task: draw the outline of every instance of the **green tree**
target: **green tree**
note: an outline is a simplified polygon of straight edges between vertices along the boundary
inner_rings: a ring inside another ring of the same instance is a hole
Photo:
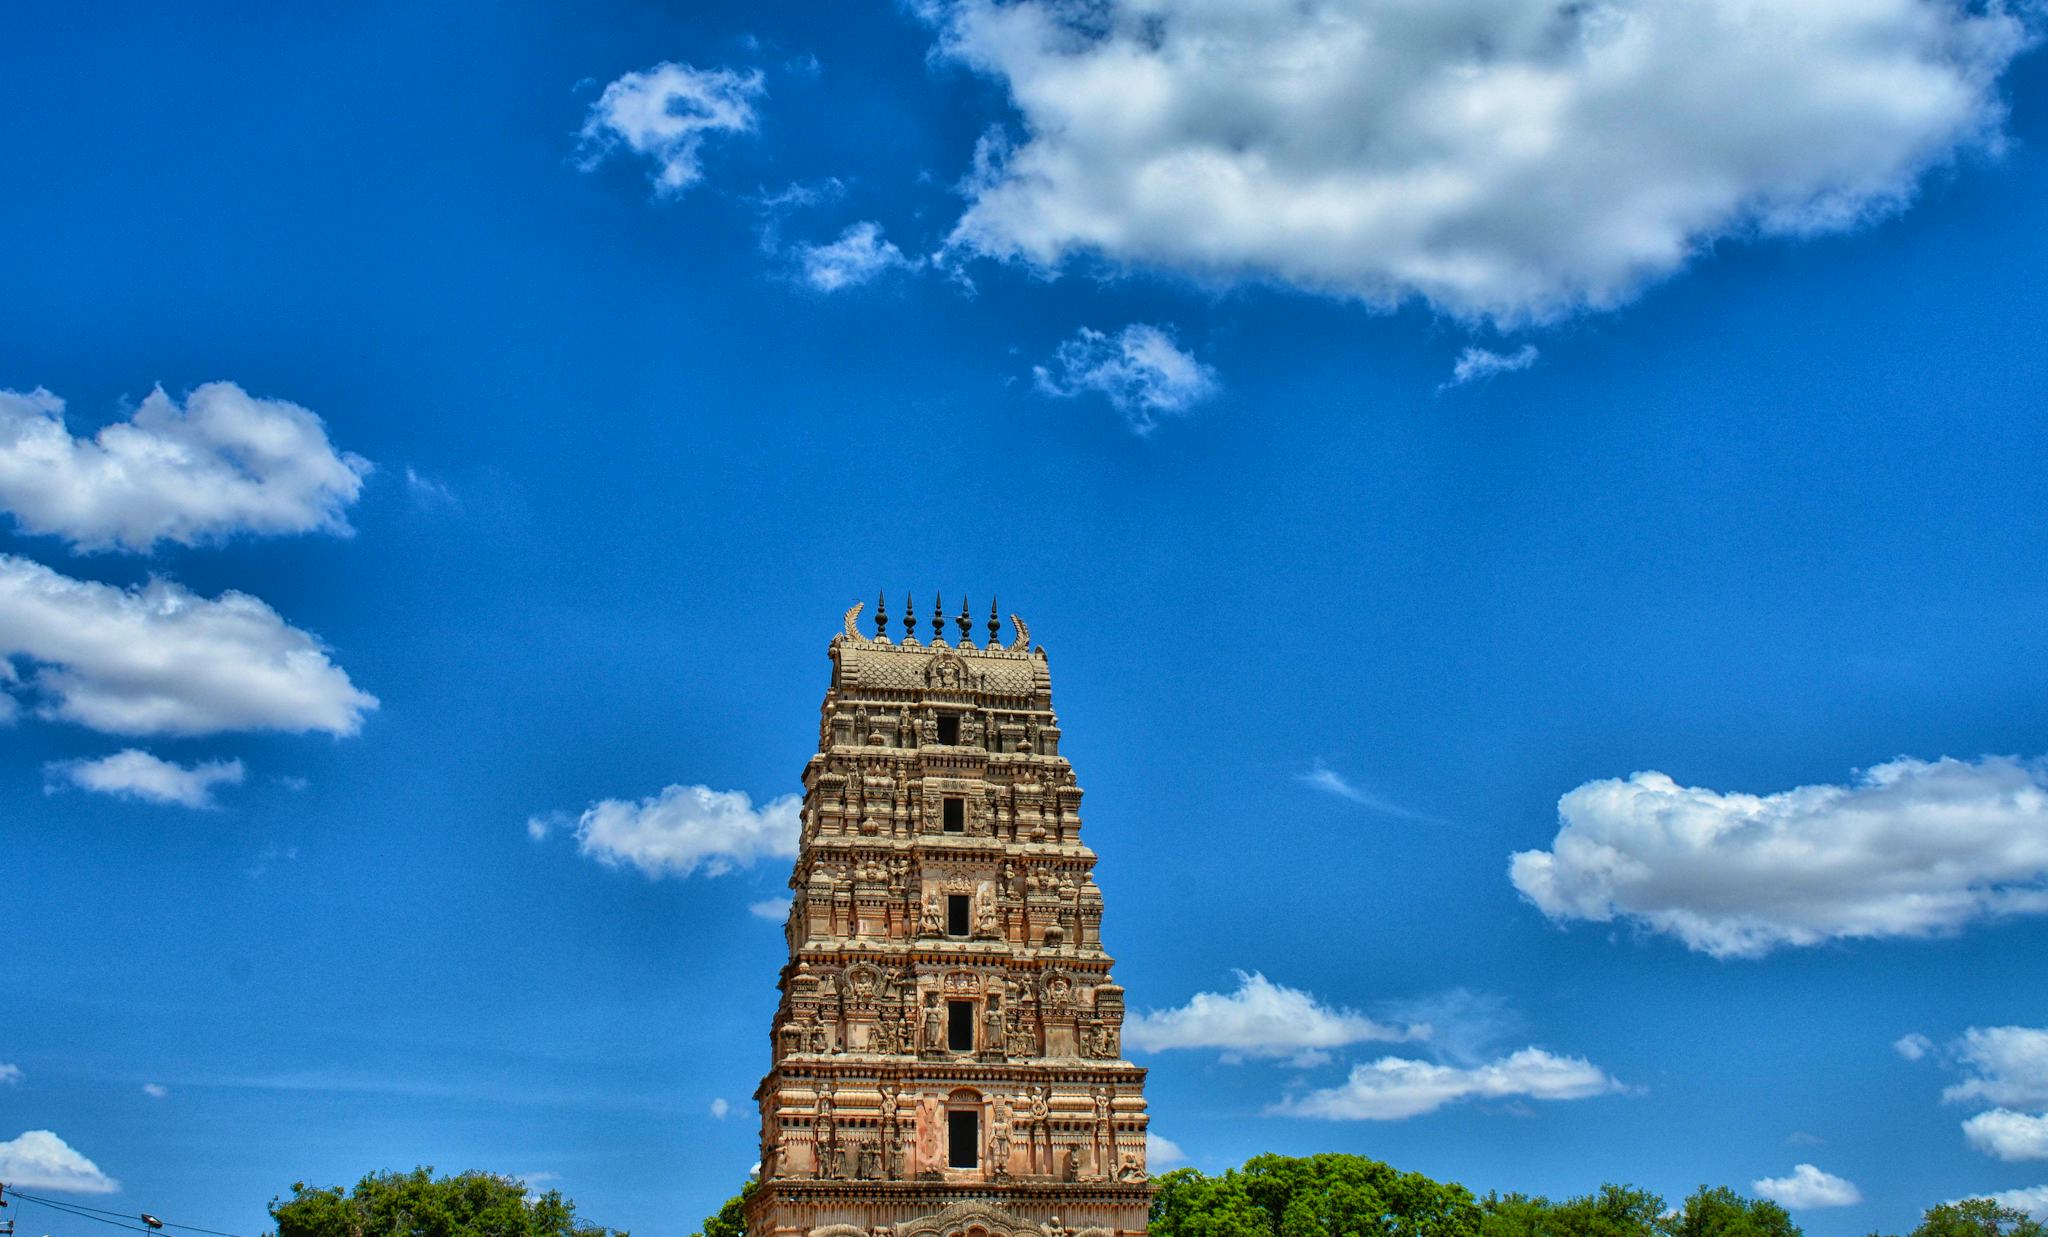
[[[750,1178],[743,1186],[740,1192],[724,1203],[718,1211],[704,1220],[700,1232],[691,1237],[746,1237],[745,1207],[760,1185],[758,1179]]]
[[[1479,1237],[1480,1212],[1471,1194],[1459,1185],[1438,1182],[1417,1173],[1403,1173],[1377,1161],[1353,1155],[1324,1154],[1307,1157],[1259,1156],[1217,1178],[1187,1168],[1162,1175],[1152,1209],[1151,1230],[1155,1237]]]
[[[2001,1206],[1991,1198],[1975,1198],[1957,1202],[1941,1204],[1927,1210],[1909,1237],[2048,1237],[2048,1228],[2019,1209]]]
[[[1539,1196],[1489,1194],[1481,1203],[1481,1237],[1667,1237],[1663,1198],[1655,1193],[1606,1183],[1596,1195],[1579,1196],[1558,1202]]]
[[[1670,1237],[1802,1237],[1802,1231],[1783,1207],[1774,1202],[1746,1198],[1725,1187],[1702,1187],[1689,1196],[1669,1225]]]
[[[604,1237],[611,1230],[577,1222],[573,1204],[555,1190],[530,1197],[523,1182],[515,1178],[475,1171],[435,1179],[430,1168],[365,1175],[351,1190],[294,1183],[289,1200],[271,1199],[268,1210],[275,1224],[276,1237]]]

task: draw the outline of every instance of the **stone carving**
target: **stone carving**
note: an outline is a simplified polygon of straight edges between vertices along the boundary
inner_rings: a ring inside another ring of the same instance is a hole
[[[1141,1145],[1146,1122],[1140,1068],[1119,1058],[1123,1003],[1100,948],[1101,894],[1090,878],[1095,856],[1083,843],[1080,796],[1053,711],[1047,662],[1019,621],[1013,643],[940,640],[869,640],[846,628],[865,611],[844,616],[828,647],[835,666],[818,723],[819,759],[806,773],[785,990],[772,1027],[773,1065],[761,1091],[761,1186],[749,1204],[748,1235],[756,1237],[1122,1237],[1144,1231],[1150,1190]],[[949,1113],[979,1111],[978,1157],[971,1166],[950,1162]],[[967,1056],[948,1049],[956,1024],[949,1002],[971,1002],[975,1046]],[[969,897],[966,940],[950,936],[947,897]],[[944,832],[943,799],[964,800],[963,833]],[[958,717],[956,743],[939,745],[940,717]],[[1056,1215],[1087,1216],[1070,1230]]]
[[[946,1049],[946,1031],[937,992],[926,992],[924,999],[923,1034],[921,1049],[927,1053],[943,1053]]]

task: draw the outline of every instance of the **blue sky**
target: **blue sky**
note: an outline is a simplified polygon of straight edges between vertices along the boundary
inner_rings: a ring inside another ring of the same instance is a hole
[[[255,1235],[272,1194],[389,1167],[490,1168],[561,1186],[598,1223],[686,1234],[749,1170],[776,968],[790,816],[841,611],[881,590],[1019,612],[1048,649],[1148,1087],[1156,1132],[1211,1171],[1260,1152],[1354,1151],[1485,1189],[1577,1194],[1614,1179],[1679,1196],[1704,1181],[1779,1194],[1817,1237],[1903,1229],[1931,1202],[1998,1191],[2048,1212],[2048,695],[2042,335],[2048,89],[2032,10],[1850,0],[1761,15],[1744,6],[1172,2],[931,5],[476,5],[9,7],[0,17],[0,257],[0,852],[7,984],[0,998],[0,1176],[87,1204]],[[25,1206],[22,1233],[91,1231]]]

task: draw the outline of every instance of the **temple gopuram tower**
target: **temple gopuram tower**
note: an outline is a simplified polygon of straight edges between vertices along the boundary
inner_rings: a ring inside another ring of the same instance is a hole
[[[896,640],[878,603],[873,637],[859,634],[857,604],[831,643],[832,679],[823,703],[818,753],[808,761],[781,994],[772,1029],[772,1067],[756,1092],[762,1120],[760,1186],[748,1206],[748,1237],[1138,1237],[1148,1225],[1144,1072],[1120,1052],[1125,1001],[1099,937],[1104,900],[1091,875],[1096,855],[1081,842],[1080,789],[1061,748],[1045,653],[1013,615],[1013,642],[1001,645],[994,606],[978,647],[964,601],[950,642],[937,604],[924,642],[909,603]]]

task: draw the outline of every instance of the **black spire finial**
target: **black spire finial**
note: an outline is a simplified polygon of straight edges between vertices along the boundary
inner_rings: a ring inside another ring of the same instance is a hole
[[[998,605],[997,598],[992,595],[990,612],[987,627],[989,635],[987,647],[993,649],[999,646],[1000,625],[998,614]]]
[[[905,613],[902,621],[906,642],[915,641],[915,628],[914,601],[908,592],[906,598]]]
[[[960,634],[960,643],[962,647],[970,647],[972,622],[969,613],[967,597],[963,595],[961,610],[955,621]]]
[[[944,620],[942,596],[936,592],[931,617],[931,623],[934,643],[938,643],[943,637]]]
[[[888,620],[885,597],[879,591],[875,617],[875,635],[878,640],[887,640],[888,636],[887,629]]]

